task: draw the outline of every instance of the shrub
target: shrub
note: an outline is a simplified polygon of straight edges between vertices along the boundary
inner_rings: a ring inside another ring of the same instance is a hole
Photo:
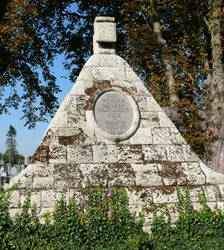
[[[56,203],[53,217],[47,214],[45,223],[41,224],[38,218],[35,203],[32,207],[29,195],[22,206],[22,211],[13,219],[9,216],[8,203],[8,199],[12,191],[8,190],[3,195],[4,199],[0,200],[0,223],[5,227],[1,232],[0,244],[2,249],[47,249],[51,250],[56,249],[64,249],[68,250],[73,249],[96,249],[101,250],[112,249],[128,249],[132,250],[139,249],[148,249],[146,247],[149,242],[149,235],[142,231],[143,219],[136,221],[135,216],[128,210],[128,197],[126,193],[123,189],[118,190],[114,189],[110,196],[103,196],[102,192],[98,189],[89,189],[88,205],[82,210],[78,209],[75,202],[71,199],[67,205],[64,196]]]
[[[172,226],[170,219],[169,210],[167,209],[165,214],[157,215],[155,214],[152,227],[152,234],[150,235],[151,249],[156,250],[167,249],[190,250],[188,249],[207,250],[224,250],[224,237],[224,215],[222,211],[217,208],[213,210],[207,205],[205,196],[199,195],[199,200],[202,206],[201,210],[194,210],[193,206],[191,202],[190,197],[189,190],[185,190],[183,195],[177,186],[177,192],[179,200],[178,210],[179,214],[178,220]]]
[[[150,235],[144,232],[142,228],[144,222],[143,218],[138,219],[128,210],[128,196],[124,189],[113,189],[110,195],[103,194],[99,189],[89,189],[88,199],[88,203],[83,209],[79,209],[76,204],[72,199],[67,203],[64,196],[55,204],[55,211],[52,217],[49,212],[46,214],[45,223],[41,224],[38,218],[36,205],[31,205],[29,194],[22,206],[21,213],[16,215],[12,220],[9,213],[9,199],[13,190],[17,187],[14,187],[0,194],[0,245],[2,250],[9,250],[13,249],[24,250],[52,250],[56,249],[77,250],[91,249],[102,250],[144,250],[148,249],[153,250],[171,249],[186,250],[219,250],[223,249],[224,241],[224,216],[222,211],[218,209],[211,210],[207,204],[204,196],[199,195],[199,200],[202,206],[201,210],[194,210],[193,206],[190,199],[190,194],[187,188],[183,194],[177,186],[177,190],[179,201],[178,208],[179,216],[176,222],[172,225],[171,220],[170,212],[167,206],[165,214],[157,215],[155,209],[153,209],[154,217]]]

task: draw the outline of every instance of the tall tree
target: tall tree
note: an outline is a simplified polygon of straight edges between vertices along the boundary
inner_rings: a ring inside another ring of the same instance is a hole
[[[46,121],[47,115],[53,115],[57,107],[57,100],[55,96],[59,91],[59,87],[55,84],[55,77],[51,74],[50,70],[56,51],[55,38],[58,33],[49,35],[48,28],[52,28],[55,23],[50,10],[43,11],[47,6],[42,6],[45,1],[11,0],[5,0],[1,2],[0,21],[0,83],[1,88],[0,95],[0,114],[4,112],[7,113],[9,108],[17,108],[21,102],[24,115],[25,123],[30,127],[34,127],[37,121]],[[23,90],[22,94],[18,94],[18,82]],[[46,17],[42,15],[45,13]]]
[[[15,156],[18,155],[17,146],[16,136],[17,134],[16,129],[11,125],[10,124],[9,129],[6,135],[6,143],[5,141],[6,150],[5,155],[8,156],[8,161],[7,161],[10,165],[10,166],[14,164],[15,162]]]
[[[224,174],[224,57],[223,50],[224,44],[223,40],[224,36],[224,21],[223,17],[224,11],[224,5],[223,1],[219,0],[214,0],[212,1],[208,1],[208,11],[209,9],[208,21],[205,16],[206,25],[210,35],[211,57],[208,66],[208,70],[207,80],[210,87],[210,99],[211,109],[210,116],[206,117],[209,124],[208,128],[209,132],[212,136],[211,146],[212,150],[212,156],[209,160],[209,165],[213,168],[218,170]]]
[[[132,64],[144,79],[147,85],[158,101],[167,111],[184,136],[194,149],[208,164],[213,169],[220,172],[224,172],[224,111],[223,56],[223,0],[203,1],[180,0],[148,1],[143,0],[141,1],[127,1],[123,6],[126,16],[125,28],[127,32],[126,40],[128,45],[124,51]]]

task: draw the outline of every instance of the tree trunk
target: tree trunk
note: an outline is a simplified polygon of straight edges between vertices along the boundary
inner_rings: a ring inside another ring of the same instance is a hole
[[[217,172],[224,173],[224,71],[222,61],[223,53],[222,49],[221,26],[221,8],[222,0],[213,0],[211,4],[211,10],[209,22],[209,27],[211,35],[212,55],[212,75],[209,82],[210,86],[210,92],[212,100],[211,105],[211,113],[209,122],[210,126],[209,131],[212,136],[213,140],[211,144],[211,148],[212,152],[211,159],[208,160],[208,166]]]
[[[178,98],[177,94],[174,93],[174,88],[175,82],[174,75],[173,71],[172,66],[169,61],[168,58],[167,59],[164,53],[163,53],[162,57],[163,63],[165,67],[165,71],[169,88],[170,98],[170,105],[171,107],[174,103],[174,102],[178,100]],[[157,42],[162,46],[164,51],[165,51],[166,40],[164,39],[163,38],[161,32],[161,25],[160,25],[158,13],[156,8],[155,3],[153,0],[150,0],[151,10],[152,8],[152,14],[154,18],[153,29],[153,31],[157,38]],[[172,109],[173,111],[173,107],[172,107]]]

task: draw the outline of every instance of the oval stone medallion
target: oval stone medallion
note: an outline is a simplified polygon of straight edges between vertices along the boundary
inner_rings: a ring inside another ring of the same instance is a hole
[[[120,135],[128,131],[132,124],[134,115],[132,106],[127,97],[124,95],[116,91],[108,91],[99,96],[95,103],[94,110],[94,116],[97,123],[101,129],[110,134],[115,135]]]

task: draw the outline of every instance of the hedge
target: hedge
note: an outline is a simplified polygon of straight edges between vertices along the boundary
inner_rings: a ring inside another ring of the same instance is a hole
[[[157,215],[156,210],[152,207],[154,215],[150,234],[143,231],[144,217],[144,213],[140,218],[136,218],[135,214],[131,213],[128,207],[128,195],[124,189],[113,189],[110,195],[105,195],[98,189],[89,189],[88,196],[88,203],[84,208],[80,209],[71,198],[67,204],[64,195],[55,205],[55,209],[53,215],[46,213],[45,222],[41,223],[38,217],[36,205],[31,205],[29,194],[22,206],[21,213],[12,218],[9,212],[9,201],[11,194],[16,186],[0,193],[0,249],[4,249],[37,250],[41,249],[48,250],[61,249],[71,250],[75,249],[80,250],[88,249],[105,250],[143,250],[147,249],[158,250],[166,249],[191,250],[195,249],[212,250],[217,250],[224,249],[224,218],[223,211],[217,208],[212,211],[207,204],[204,196],[199,195],[199,200],[202,206],[201,210],[194,210],[190,197],[189,192],[187,188],[183,194],[177,186],[177,190],[179,201],[178,207],[179,217],[173,225],[168,207],[165,213]]]

